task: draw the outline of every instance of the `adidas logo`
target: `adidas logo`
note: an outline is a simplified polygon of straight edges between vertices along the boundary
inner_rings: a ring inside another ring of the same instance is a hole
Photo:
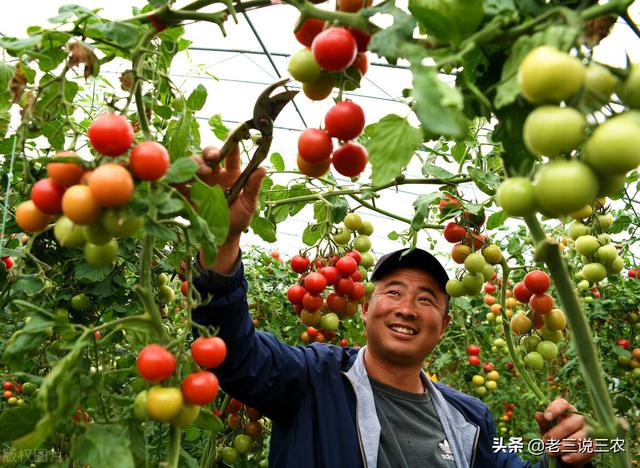
[[[441,457],[445,460],[454,460],[452,450],[449,445],[448,441],[445,437],[445,439],[437,445],[441,448]]]

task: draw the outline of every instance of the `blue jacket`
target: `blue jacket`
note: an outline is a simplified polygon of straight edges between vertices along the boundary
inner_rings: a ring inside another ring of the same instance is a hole
[[[203,298],[210,294],[214,299],[193,311],[193,318],[199,324],[220,327],[219,335],[228,345],[227,359],[215,372],[224,390],[247,405],[257,408],[272,420],[269,464],[273,467],[376,467],[380,430],[372,392],[363,361],[364,348],[359,350],[315,343],[305,347],[286,345],[270,334],[255,330],[248,312],[246,297],[247,283],[243,275],[242,265],[240,261],[231,277],[200,270],[201,275],[193,281]],[[492,444],[496,429],[492,415],[487,406],[477,399],[430,380],[423,374],[423,380],[428,389],[454,455],[457,467],[500,468],[531,467],[514,453],[501,452],[493,453]],[[547,467],[547,458],[543,456],[538,468]]]

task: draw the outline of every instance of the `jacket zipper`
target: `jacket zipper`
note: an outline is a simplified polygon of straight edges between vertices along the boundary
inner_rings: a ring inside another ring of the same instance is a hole
[[[356,424],[359,446],[360,452],[364,467],[367,468],[367,463],[363,448],[360,429],[359,425],[358,414],[358,399],[356,390],[353,384],[348,376],[343,371],[343,373],[349,382],[352,387],[354,394],[356,398]]]
[[[477,449],[477,445],[479,436],[479,427],[472,423],[476,428],[476,433],[474,442],[473,447],[472,457],[470,465],[470,467],[473,467],[475,461]]]

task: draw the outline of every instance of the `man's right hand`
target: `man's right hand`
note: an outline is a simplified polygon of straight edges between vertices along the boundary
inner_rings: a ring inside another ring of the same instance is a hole
[[[206,263],[202,250],[200,254],[200,261],[202,265],[217,272],[225,274],[231,271],[238,257],[240,237],[242,233],[250,224],[254,213],[258,205],[258,197],[261,184],[266,172],[265,168],[260,166],[250,175],[245,186],[238,196],[230,205],[230,224],[228,236],[224,243],[218,247],[218,255],[214,263],[210,264]],[[204,148],[202,157],[192,155],[192,159],[199,164],[198,174],[203,181],[210,185],[220,185],[224,191],[231,187],[241,174],[240,159],[240,152],[238,146],[224,159],[224,167],[218,164],[212,169],[208,164],[216,164],[220,158],[220,152],[218,148],[211,146]]]

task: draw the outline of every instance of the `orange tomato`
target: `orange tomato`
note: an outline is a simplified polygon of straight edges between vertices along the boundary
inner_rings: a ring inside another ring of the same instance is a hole
[[[83,166],[73,163],[49,163],[47,166],[47,175],[58,184],[64,187],[69,187],[78,184],[84,172]],[[72,151],[60,151],[53,157],[79,157],[76,153]]]
[[[15,214],[16,223],[17,223],[19,227],[29,232],[36,232],[45,229],[53,217],[44,213],[37,208],[33,201],[29,200],[21,203],[16,209]]]
[[[66,190],[62,200],[62,209],[64,214],[76,224],[86,225],[92,223],[97,220],[102,210],[92,194],[88,186],[79,184],[71,187]]]
[[[320,177],[324,175],[329,171],[331,160],[330,158],[320,161],[316,163],[311,163],[305,160],[298,154],[297,159],[297,163],[299,171],[303,174],[309,177]]]
[[[100,166],[92,172],[89,182],[89,187],[93,196],[99,205],[105,207],[115,207],[120,206],[128,202],[133,195],[134,189],[134,183],[131,174],[123,167],[114,163],[108,163]]]

